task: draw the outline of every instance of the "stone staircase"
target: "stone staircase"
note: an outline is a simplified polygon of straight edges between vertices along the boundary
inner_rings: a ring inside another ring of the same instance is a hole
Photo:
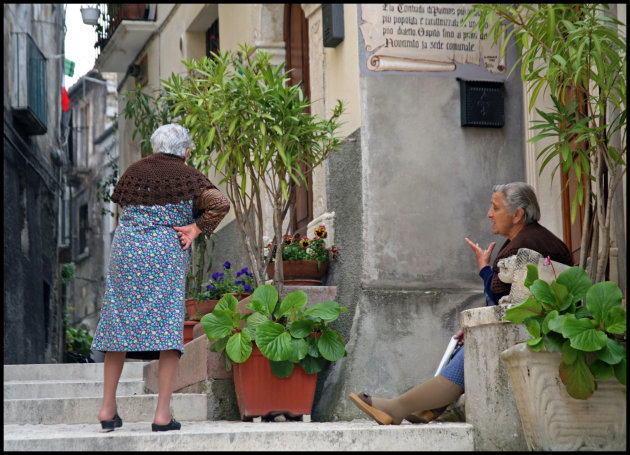
[[[4,365],[4,451],[86,451],[241,450],[378,451],[382,450],[395,451],[474,451],[472,426],[465,423],[433,423],[426,425],[403,424],[398,426],[380,426],[370,420],[355,420],[348,422],[245,422],[229,420],[212,420],[212,393],[174,393],[172,399],[173,416],[183,424],[180,431],[153,433],[150,427],[157,401],[157,394],[151,393],[142,377],[151,367],[147,362],[127,361],[119,384],[117,398],[118,410],[123,420],[123,427],[108,433],[102,433],[97,417],[102,397],[103,363],[83,364]]]

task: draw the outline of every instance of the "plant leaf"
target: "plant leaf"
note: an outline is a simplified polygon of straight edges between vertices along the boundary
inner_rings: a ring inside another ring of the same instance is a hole
[[[525,301],[513,307],[509,308],[505,311],[505,319],[513,323],[517,324],[521,323],[526,319],[533,316],[541,315],[543,309],[541,304],[534,298],[530,295]]]
[[[341,312],[348,312],[347,308],[339,305],[339,303],[335,301],[326,301],[317,303],[307,308],[304,312],[305,315],[320,319],[326,322],[331,322],[337,319]]]
[[[585,318],[577,320],[573,314],[566,314],[562,329],[562,335],[569,339],[571,346],[582,351],[590,352],[599,350],[606,346],[608,338],[604,332],[597,330],[595,325],[592,320]]]
[[[270,321],[266,321],[258,325],[256,332],[256,343],[263,355],[267,358],[274,361],[279,361],[288,360],[291,356],[293,348],[290,334],[286,332],[284,327],[280,324]]]
[[[336,361],[344,357],[346,353],[344,341],[338,333],[332,330],[324,330],[321,336],[317,342],[317,346],[322,357],[330,361]]]
[[[581,399],[587,399],[592,395],[595,389],[595,382],[594,377],[585,361],[583,353],[579,354],[577,360],[571,364],[561,362],[559,369],[559,374],[562,381],[566,386],[568,394],[574,398]]]
[[[280,378],[284,378],[289,377],[292,373],[294,369],[294,363],[289,361],[278,361],[280,362],[270,360],[269,363],[271,370],[276,377]]]
[[[297,338],[305,338],[309,336],[313,331],[315,323],[312,319],[302,319],[296,321],[292,323],[288,327],[292,337]]]
[[[588,291],[586,294],[586,306],[593,317],[600,324],[606,317],[609,311],[610,310],[615,307],[620,307],[623,296],[621,291],[617,284],[609,281],[594,284]],[[617,322],[617,317],[614,317],[610,324],[613,325]]]
[[[230,337],[226,346],[226,354],[231,360],[237,363],[242,363],[250,357],[252,350],[252,341],[249,335],[245,332],[239,332]]]
[[[215,310],[211,313],[203,316],[200,321],[202,323],[204,330],[210,341],[229,336],[232,332],[233,327],[232,314],[228,311],[215,308]]]
[[[287,295],[280,304],[277,313],[278,317],[289,314],[294,308],[297,311],[302,309],[307,302],[308,297],[304,291],[298,290]]]
[[[312,374],[317,373],[322,370],[325,360],[323,357],[314,357],[308,354],[305,358],[300,361],[300,364],[307,374]]]

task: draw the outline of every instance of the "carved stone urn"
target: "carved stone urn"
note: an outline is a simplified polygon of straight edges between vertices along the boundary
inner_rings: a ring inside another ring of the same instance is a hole
[[[561,354],[557,352],[534,352],[524,343],[519,343],[502,352],[501,357],[505,363],[510,377],[528,448],[532,451],[575,451],[580,450],[603,451],[626,451],[626,387],[613,378],[597,382],[597,388],[591,397],[585,400],[577,399],[570,396],[560,378],[558,371],[561,360]]]

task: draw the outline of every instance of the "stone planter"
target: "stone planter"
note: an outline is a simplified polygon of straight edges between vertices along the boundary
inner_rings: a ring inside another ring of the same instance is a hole
[[[460,314],[460,324],[464,332],[464,354],[466,422],[474,427],[475,451],[525,451],[527,447],[510,380],[506,367],[500,359],[501,352],[528,337],[524,324],[515,324],[504,320],[505,305],[497,305],[464,310]]]
[[[504,351],[501,356],[507,367],[512,384],[525,436],[529,450],[538,451],[560,450],[565,451],[588,450],[595,451],[626,451],[626,387],[613,378],[597,382],[597,388],[592,396],[586,400],[575,399],[569,396],[559,376],[558,370],[562,354],[555,352],[534,352],[523,342]]]

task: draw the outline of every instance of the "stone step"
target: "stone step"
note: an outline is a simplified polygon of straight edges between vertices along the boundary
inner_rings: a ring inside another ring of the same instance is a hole
[[[124,426],[108,433],[101,433],[99,423],[71,425],[8,425],[4,424],[4,451],[121,451],[277,451],[398,451],[474,451],[473,427],[465,423],[432,423],[424,425],[407,424],[382,426],[370,420],[356,420],[348,422],[275,422],[193,421],[181,419],[182,429],[178,431],[151,432],[150,420],[127,423],[123,415]]]
[[[103,381],[67,380],[29,380],[27,381],[4,381],[4,399],[15,399],[54,398],[72,398],[95,397],[102,397],[103,393]],[[124,396],[139,395],[144,393],[144,382],[140,379],[121,379],[118,384],[117,393],[118,396]]]
[[[68,363],[62,364],[34,364],[4,365],[4,381],[55,380],[86,380],[103,381],[103,363],[84,363],[82,364]],[[143,367],[149,362],[141,361],[126,361],[121,375],[121,379],[142,379],[143,375]]]
[[[102,401],[102,397],[85,397],[81,398],[44,398],[22,399],[4,399],[4,424],[79,424],[98,423],[97,417]],[[158,394],[148,394],[132,396],[117,396],[118,412],[124,422],[135,422],[152,421],[157,403]],[[172,394],[171,407],[175,419],[191,421],[204,421],[208,419],[208,394]]]

